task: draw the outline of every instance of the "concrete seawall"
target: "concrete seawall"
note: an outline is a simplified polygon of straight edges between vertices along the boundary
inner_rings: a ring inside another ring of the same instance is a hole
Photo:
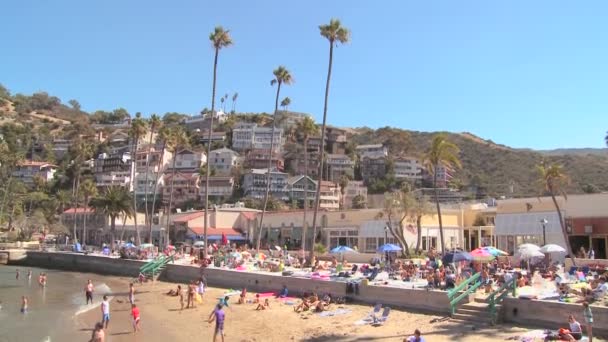
[[[582,304],[552,302],[546,301],[536,301],[511,298],[505,298],[503,305],[504,321],[514,323],[527,325],[549,327],[555,330],[561,327],[568,328],[568,315],[572,313],[580,323],[584,325],[584,320],[582,315],[583,309]],[[608,307],[604,306],[591,306],[594,319],[593,329],[594,335],[604,336],[608,336]]]

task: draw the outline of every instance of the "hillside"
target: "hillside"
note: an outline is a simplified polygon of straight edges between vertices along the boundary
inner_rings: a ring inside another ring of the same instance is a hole
[[[571,193],[602,191],[608,191],[608,153],[602,149],[567,149],[548,151],[538,151],[523,149],[514,149],[476,136],[467,132],[461,133],[446,133],[449,140],[459,146],[463,168],[455,173],[455,184],[466,190],[477,190],[478,194],[486,194],[492,196],[533,196],[537,194],[536,179],[537,175],[536,166],[543,159],[561,164],[570,176],[571,182],[567,191]],[[69,100],[69,106],[62,104],[60,99],[42,92],[27,96],[20,94],[12,96],[0,84],[0,127],[4,132],[7,126],[17,126],[38,137],[50,135],[54,137],[69,138],[86,133],[94,132],[93,124],[104,124],[122,122],[131,115],[125,110],[120,108],[110,112],[100,111],[89,113],[80,110],[80,106],[76,100]],[[364,127],[360,128],[344,128],[349,136],[350,152],[356,144],[383,143],[389,148],[391,156],[406,155],[421,156],[429,146],[434,133],[403,130],[396,128],[386,127],[375,130]],[[236,120],[254,121],[262,124],[268,123],[270,119],[268,115],[253,113],[236,114]],[[179,122],[184,116],[178,113],[167,113],[164,117],[167,122]]]
[[[464,188],[473,187],[481,188],[490,196],[534,196],[538,194],[538,189],[536,185],[537,172],[536,167],[543,158],[548,161],[561,164],[572,179],[568,189],[568,193],[581,193],[585,191],[608,191],[608,155],[592,154],[556,154],[546,155],[530,150],[513,149],[475,136],[469,133],[445,133],[450,141],[458,145],[461,150],[460,156],[463,166],[455,175]],[[401,154],[420,156],[429,146],[434,133],[402,130],[393,128],[382,128],[374,131],[368,128],[357,128],[351,139],[356,143],[383,143],[388,145],[393,155]],[[513,193],[510,192],[510,185],[513,185]]]

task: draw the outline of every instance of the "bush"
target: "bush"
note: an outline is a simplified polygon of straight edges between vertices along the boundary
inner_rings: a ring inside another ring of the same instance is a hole
[[[320,243],[316,243],[314,246],[314,250],[316,254],[324,254],[328,251],[327,250],[326,246]]]

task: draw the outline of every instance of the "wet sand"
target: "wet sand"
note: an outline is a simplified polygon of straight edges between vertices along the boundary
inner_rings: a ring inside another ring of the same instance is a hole
[[[311,312],[296,314],[292,306],[275,299],[271,299],[270,309],[263,311],[255,311],[255,304],[236,305],[237,296],[231,296],[230,307],[226,309],[225,336],[227,341],[344,341],[402,341],[416,329],[420,329],[427,341],[497,341],[523,335],[528,329],[505,324],[494,327],[476,326],[458,321],[430,322],[440,316],[406,312],[398,309],[393,309],[385,325],[379,327],[355,325],[355,322],[367,316],[371,310],[370,306],[357,304],[333,305],[330,310],[345,309],[350,313],[329,317],[322,317]],[[224,294],[225,289],[209,288],[205,294],[203,303],[194,308],[181,310],[178,298],[164,295],[171,289],[175,289],[177,284],[159,282],[136,285],[136,304],[140,307],[142,331],[134,334],[131,326],[130,309],[126,295],[128,281],[124,280],[124,292],[117,291],[111,306],[111,318],[110,327],[106,333],[109,342],[132,341],[184,341],[188,340],[205,341],[212,341],[215,324],[206,322],[219,297]],[[83,341],[90,337],[91,329],[101,316],[100,309],[98,308],[77,317],[74,333]],[[254,294],[249,293],[248,298],[253,299]]]

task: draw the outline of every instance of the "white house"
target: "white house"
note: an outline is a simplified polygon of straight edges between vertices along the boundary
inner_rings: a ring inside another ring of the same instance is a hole
[[[27,160],[18,164],[12,174],[14,178],[18,179],[28,186],[32,186],[34,177],[39,177],[46,182],[52,180],[57,169],[57,166],[54,165],[47,162],[39,161],[31,161]]]
[[[232,169],[237,167],[241,165],[242,159],[238,153],[230,149],[226,148],[222,148],[211,151],[208,161],[208,163],[211,169],[215,170],[216,175],[230,175]]]

